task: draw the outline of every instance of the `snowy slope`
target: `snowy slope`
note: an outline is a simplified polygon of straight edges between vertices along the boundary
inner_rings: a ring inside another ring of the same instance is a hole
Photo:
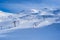
[[[60,16],[58,15],[53,14],[52,10],[45,9],[41,10],[31,9],[32,10],[28,10],[30,11],[25,13],[26,14],[22,13],[16,14],[4,12],[2,11],[0,11],[0,29],[1,33],[5,32],[9,32],[7,31],[11,30],[9,31],[19,29],[32,28],[38,28],[50,25],[54,23],[58,23],[59,22],[60,24]],[[48,10],[48,11],[47,12],[47,10]]]

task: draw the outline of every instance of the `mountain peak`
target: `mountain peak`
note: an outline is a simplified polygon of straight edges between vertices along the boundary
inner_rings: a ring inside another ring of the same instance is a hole
[[[34,13],[38,13],[40,11],[36,9],[31,9],[31,12]]]

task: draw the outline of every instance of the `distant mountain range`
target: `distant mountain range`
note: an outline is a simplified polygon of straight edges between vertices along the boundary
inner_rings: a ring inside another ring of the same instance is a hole
[[[1,11],[0,12],[0,31],[3,30],[8,30],[12,29],[10,30],[21,28],[19,29],[26,28],[38,28],[50,25],[54,23],[60,23],[60,9],[52,9],[44,8],[39,10],[37,9],[33,9],[27,10],[23,10],[19,13],[13,14],[15,13],[9,13]]]

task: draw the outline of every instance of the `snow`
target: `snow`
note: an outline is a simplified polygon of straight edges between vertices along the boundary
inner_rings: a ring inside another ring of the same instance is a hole
[[[31,9],[32,12],[30,12],[30,14],[27,13],[25,15],[24,13],[14,14],[13,13],[7,13],[7,12],[0,11],[0,33],[5,33],[5,32],[8,32],[13,30],[16,30],[16,29],[26,29],[26,28],[41,28],[41,27],[44,27],[53,24],[53,23],[57,23],[60,22],[60,21],[56,21],[56,20],[60,19],[60,16],[53,14],[52,12],[49,11],[42,11],[40,9],[41,13],[39,12],[39,10],[36,10],[36,9]],[[50,18],[49,16],[48,18],[43,17],[44,14],[46,17],[47,15],[55,16]],[[35,13],[38,13],[38,14],[35,14]],[[34,12],[32,13],[32,12]],[[34,14],[33,13],[34,13]]]

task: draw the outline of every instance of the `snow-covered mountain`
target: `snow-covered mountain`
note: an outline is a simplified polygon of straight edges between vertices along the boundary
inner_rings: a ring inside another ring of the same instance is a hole
[[[9,13],[1,11],[0,12],[0,30],[1,32],[9,30],[18,29],[31,28],[38,28],[50,25],[54,23],[60,23],[60,18],[59,14],[57,15],[56,15],[52,12],[55,10],[52,10],[45,8],[43,9],[38,10],[36,9],[31,9],[27,11],[27,10],[19,13],[13,14],[15,13]],[[52,19],[52,20],[51,21],[51,19]]]

